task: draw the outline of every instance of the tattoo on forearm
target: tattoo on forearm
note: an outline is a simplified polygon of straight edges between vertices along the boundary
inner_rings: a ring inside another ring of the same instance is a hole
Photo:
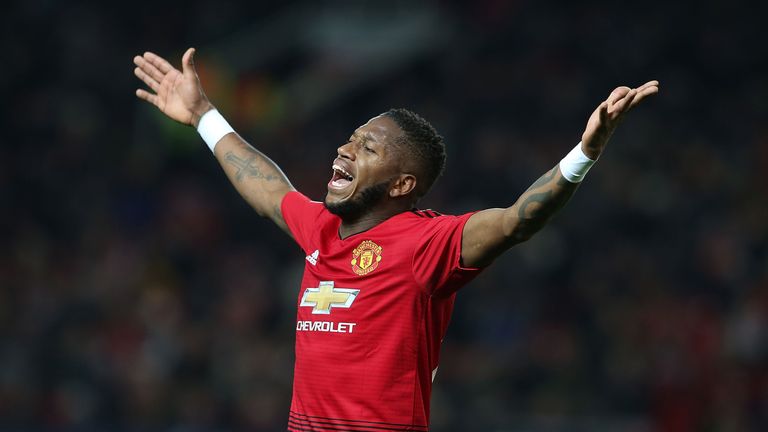
[[[230,151],[225,154],[225,160],[230,164],[236,167],[237,171],[235,174],[235,178],[238,182],[242,181],[244,177],[267,180],[265,181],[286,181],[281,175],[270,173],[265,173],[254,163],[258,160],[264,161],[264,158],[258,153],[247,148],[250,154],[247,158],[242,158]]]
[[[518,208],[518,217],[521,219],[527,219],[537,222],[544,223],[565,205],[575,191],[578,185],[569,182],[559,174],[559,167],[555,166],[554,168],[542,176],[528,188],[521,198],[523,198]]]
[[[557,175],[558,171],[558,167],[555,167],[543,175],[534,182],[528,189],[529,191],[543,186],[548,183]]]

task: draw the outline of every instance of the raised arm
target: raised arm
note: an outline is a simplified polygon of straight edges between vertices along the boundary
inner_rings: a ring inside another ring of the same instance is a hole
[[[281,213],[281,202],[286,193],[294,189],[280,168],[265,155],[250,145],[237,134],[231,131],[214,143],[214,154],[228,177],[242,197],[261,215],[269,218],[290,235]],[[135,73],[153,92],[142,89],[136,90],[136,96],[154,105],[170,118],[184,124],[197,128],[202,117],[207,113],[215,109],[206,96],[199,81],[194,65],[194,48],[189,48],[182,57],[182,72],[175,68],[166,60],[159,56],[150,52],[134,57]]]
[[[498,256],[512,246],[530,238],[546,224],[558,210],[566,204],[578,187],[579,182],[568,181],[564,176],[559,163],[533,183],[517,200],[511,207],[488,209],[475,214],[466,222],[462,239],[462,264],[467,267],[476,267],[488,265]],[[658,81],[651,81],[637,88],[618,87],[595,110],[589,119],[580,144],[583,155],[592,160],[597,160],[602,153],[608,141],[625,114],[647,97],[658,92]]]

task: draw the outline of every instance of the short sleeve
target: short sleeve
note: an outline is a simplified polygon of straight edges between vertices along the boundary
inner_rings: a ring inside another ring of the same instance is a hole
[[[461,250],[463,229],[467,221],[474,213],[469,213],[461,216],[452,216],[442,215],[434,218],[418,240],[414,251],[413,264],[413,273],[415,278],[430,294],[442,297],[450,295],[454,293],[480,273],[481,268],[470,268],[461,266]]]
[[[303,250],[307,251],[307,245],[313,232],[317,229],[317,220],[324,210],[323,204],[309,199],[309,198],[297,191],[291,191],[286,194],[283,199],[281,205],[282,216],[295,240]]]

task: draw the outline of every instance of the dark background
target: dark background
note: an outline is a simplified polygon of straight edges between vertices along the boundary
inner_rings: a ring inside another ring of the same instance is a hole
[[[659,79],[662,91],[631,113],[575,197],[555,221],[529,242],[513,249],[460,293],[434,387],[432,424],[435,431],[768,431],[768,125],[766,2],[634,2],[454,1],[216,2],[212,1],[86,2],[37,0],[6,5],[0,15],[2,114],[0,173],[0,430],[284,431],[291,390],[295,304],[304,255],[286,236],[258,216],[240,199],[195,131],[171,122],[134,96],[133,56],[149,49],[178,63],[187,46],[198,47],[198,68],[209,96],[240,133],[277,162],[301,191],[316,199],[323,196],[335,150],[357,126],[391,107],[408,107],[426,116],[447,139],[448,170],[422,205],[450,213],[507,205],[578,142],[590,112],[615,87]]]

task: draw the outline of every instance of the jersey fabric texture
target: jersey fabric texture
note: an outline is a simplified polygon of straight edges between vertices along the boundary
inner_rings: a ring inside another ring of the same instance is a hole
[[[341,239],[339,235],[340,218],[329,212],[322,203],[312,201],[298,192],[290,192],[284,197],[281,208],[283,217],[295,240],[306,254],[305,269],[298,298],[293,395],[288,424],[288,431],[428,431],[429,405],[432,381],[438,365],[440,345],[448,325],[457,290],[479,273],[480,269],[460,266],[461,240],[464,225],[472,214],[448,216],[429,211],[409,211],[394,216],[366,231]]]

